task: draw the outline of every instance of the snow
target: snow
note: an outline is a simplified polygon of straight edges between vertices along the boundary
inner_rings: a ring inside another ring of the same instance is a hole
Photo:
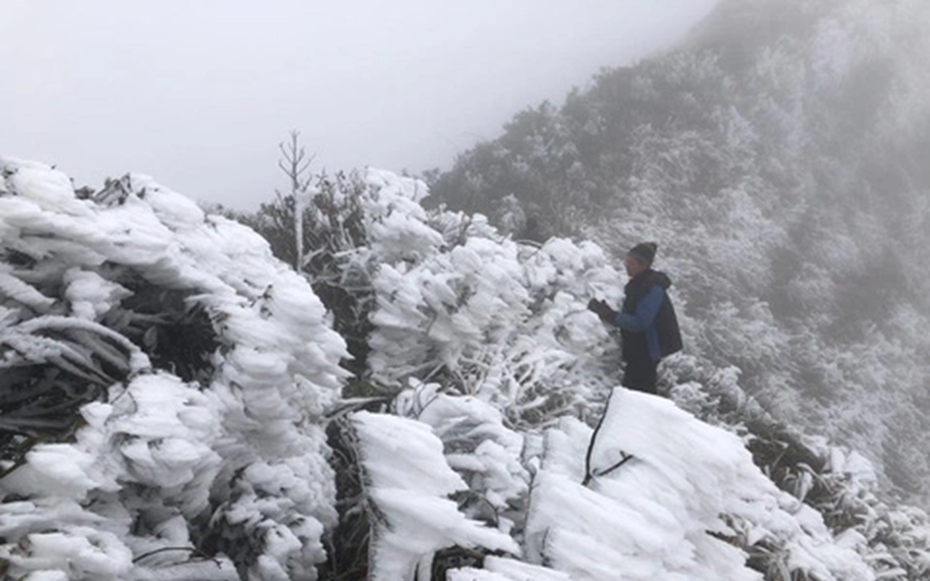
[[[388,415],[359,412],[352,416],[352,422],[359,440],[368,493],[384,520],[374,532],[372,544],[373,557],[371,578],[375,581],[413,581],[420,566],[438,550],[449,546],[482,547],[518,554],[520,550],[516,542],[504,533],[484,526],[460,513],[455,503],[446,497],[451,493],[468,488],[463,480],[447,465],[442,455],[443,443],[432,434],[428,425],[409,419]]]
[[[506,415],[533,423],[550,401],[558,400],[562,410],[552,410],[552,417],[567,412],[594,389],[606,387],[606,378],[598,385],[582,385],[581,376],[590,376],[585,369],[601,369],[605,354],[617,350],[603,325],[585,306],[594,295],[618,299],[621,285],[618,273],[608,265],[605,253],[595,245],[554,238],[541,248],[518,243],[503,236],[479,216],[467,217],[446,212],[427,214],[418,206],[404,215],[405,231],[414,238],[403,240],[376,228],[370,232],[372,243],[363,256],[379,266],[371,272],[377,307],[369,319],[376,327],[368,342],[372,348],[369,360],[376,381],[401,388],[411,379],[426,381],[439,372],[457,378],[460,390],[505,410]],[[387,211],[382,208],[409,205],[423,190],[413,182],[387,178],[383,171],[368,175],[375,202],[374,217]]]
[[[465,478],[471,491],[482,495],[483,499],[495,512],[495,520],[503,526],[508,525],[512,506],[519,503],[529,490],[530,475],[520,462],[525,440],[520,434],[504,426],[504,419],[499,410],[475,397],[454,397],[438,392],[439,386],[435,384],[419,384],[414,382],[412,388],[399,395],[394,407],[397,414],[415,418],[431,427],[433,432],[442,442],[446,460],[450,467]]]
[[[240,581],[240,577],[234,565],[229,560],[217,558],[212,560],[192,561],[175,564],[167,564],[158,568],[137,570],[135,579],[139,581]]]
[[[0,158],[0,163],[7,167],[15,167],[15,172],[7,181],[7,189],[34,203],[42,210],[76,216],[87,216],[91,214],[88,202],[75,199],[70,178],[62,172],[53,169],[39,162],[5,158]]]
[[[570,581],[570,577],[564,573],[509,559],[490,556],[485,559],[484,567],[488,570],[503,576],[507,579],[514,581]]]
[[[484,569],[464,568],[449,570],[447,576],[447,581],[571,581],[571,577],[566,574],[556,571],[510,559],[506,559],[495,557],[487,557],[484,562]]]
[[[47,571],[56,571],[78,573],[81,578],[91,578],[103,581],[123,579],[132,567],[132,554],[115,534],[83,526],[66,527],[60,532],[39,532],[29,535],[27,543],[28,558],[14,553],[8,557],[12,565]]]
[[[428,189],[423,181],[398,176],[390,172],[370,168],[367,173],[366,180],[373,188],[374,192],[369,202],[367,215],[369,219],[366,227],[373,241],[372,251],[386,260],[392,261],[418,257],[443,243],[442,235],[425,223],[426,213],[419,203],[428,193]]]
[[[617,387],[613,393],[592,450],[591,467],[596,476],[589,487],[583,487],[585,448],[591,430],[568,419],[548,433],[542,468],[534,480],[526,540],[533,560],[542,560],[580,580],[636,579],[762,579],[760,574],[745,567],[745,552],[708,533],[744,540],[748,546],[763,538],[783,550],[789,570],[800,570],[824,580],[874,580],[872,571],[854,549],[835,545],[819,514],[780,490],[758,470],[737,435],[702,423],[667,400]],[[602,473],[623,457],[620,452],[633,457],[610,473]]]
[[[447,581],[511,581],[511,578],[482,569],[465,568],[449,571],[447,574]]]
[[[232,542],[260,542],[258,578],[307,577],[325,556],[320,539],[326,526],[335,522],[334,485],[320,416],[337,397],[346,374],[337,363],[347,355],[344,341],[332,330],[325,309],[304,279],[273,258],[266,242],[249,229],[222,218],[205,215],[193,202],[144,176],[132,175],[115,182],[107,198],[78,200],[66,176],[42,164],[1,158],[4,195],[0,196],[0,244],[41,262],[38,270],[0,266],[0,297],[6,297],[0,316],[4,343],[18,345],[24,361],[93,364],[81,346],[40,336],[39,332],[83,330],[93,357],[128,358],[127,382],[111,386],[107,403],[92,403],[84,409],[86,424],[77,430],[73,443],[34,445],[24,464],[0,481],[0,491],[29,498],[37,513],[8,530],[0,554],[10,560],[17,544],[30,548],[13,561],[19,575],[57,570],[98,578],[157,578],[145,564],[131,566],[132,555],[150,552],[172,541],[146,535],[147,526],[158,530],[181,515],[190,520],[212,506],[217,508],[210,525]],[[153,285],[188,293],[188,303],[205,309],[221,349],[212,354],[213,375],[201,385],[183,383],[170,369],[155,369],[140,348],[100,323],[131,293],[111,277],[113,272],[130,272]],[[11,303],[55,316],[32,317],[27,310],[7,308]],[[156,558],[150,562],[170,566],[187,558],[181,551],[167,564]],[[130,532],[138,518],[147,522],[138,536]],[[62,288],[59,297],[45,296],[41,288]],[[154,491],[137,497],[116,492],[129,490]],[[8,355],[4,365],[18,364]]]
[[[21,490],[22,492],[37,493],[80,499],[90,490],[102,484],[87,473],[93,470],[94,459],[91,455],[81,452],[66,444],[47,444],[32,449],[27,455],[28,470],[22,470],[12,476],[8,484],[10,490]]]
[[[882,545],[889,530],[916,543],[929,536],[923,513],[862,511],[869,525],[834,537],[817,511],[779,489],[755,467],[740,435],[700,421],[673,402],[616,387],[618,350],[611,335],[585,305],[592,296],[619,303],[622,281],[599,246],[556,238],[539,247],[520,244],[494,230],[484,217],[427,211],[419,204],[429,192],[422,182],[370,169],[363,198],[370,246],[345,252],[350,264],[367,270],[374,295],[370,360],[373,384],[395,392],[379,413],[363,410],[346,416],[363,483],[357,506],[371,524],[369,575],[377,581],[424,579],[438,550],[458,545],[485,554],[482,566],[448,570],[450,581],[757,580],[763,576],[746,565],[749,552],[766,552],[773,567],[820,581],[868,581],[897,574],[891,550]],[[33,444],[21,464],[0,479],[0,557],[17,579],[166,579],[316,579],[329,550],[324,541],[337,525],[336,482],[325,430],[347,375],[338,364],[348,351],[308,281],[272,257],[268,244],[248,228],[202,211],[193,203],[144,176],[131,175],[112,183],[107,195],[80,201],[59,173],[41,164],[3,159],[0,192],[0,250],[20,252],[36,264],[0,264],[0,370],[36,364],[52,369],[93,369],[103,360],[116,377],[80,408],[81,420],[67,438]],[[180,293],[184,314],[199,308],[214,341],[200,377],[188,380],[117,329],[134,286],[126,280],[140,280],[149,289]],[[871,463],[854,451],[813,442],[855,497],[867,498],[877,479]],[[708,373],[713,397],[695,376],[675,388],[684,407],[700,409],[722,394],[746,405],[738,368]],[[585,465],[594,422],[608,393],[605,416]],[[216,557],[205,561],[195,545],[207,537],[216,545]],[[743,306],[764,323],[772,315],[759,304]],[[749,330],[779,347],[762,323]],[[814,486],[812,473],[798,487],[802,496]]]
[[[41,292],[14,276],[4,271],[8,271],[9,267],[6,265],[0,265],[0,294],[42,312],[46,311],[55,303],[54,299],[44,296]]]
[[[107,280],[96,273],[78,268],[72,268],[65,272],[62,279],[67,286],[64,295],[71,305],[73,316],[91,321],[95,321],[107,313],[123,299],[133,294],[120,285]]]

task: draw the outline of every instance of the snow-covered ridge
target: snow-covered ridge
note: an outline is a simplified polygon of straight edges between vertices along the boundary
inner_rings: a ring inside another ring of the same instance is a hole
[[[203,212],[191,202],[143,176],[128,175],[93,195],[75,194],[67,177],[42,164],[3,159],[0,163],[0,438],[3,454],[0,481],[0,566],[16,579],[238,579],[265,580],[337,578],[332,563],[357,550],[366,576],[380,580],[411,580],[443,565],[445,578],[453,581],[757,579],[793,579],[842,580],[905,579],[920,567],[920,548],[912,550],[913,571],[903,571],[853,527],[835,537],[818,513],[775,487],[753,463],[741,437],[702,422],[666,400],[615,389],[592,450],[593,478],[586,478],[584,462],[592,424],[615,380],[616,345],[585,304],[592,293],[617,301],[621,280],[597,245],[554,239],[540,247],[521,244],[499,234],[484,218],[422,209],[423,184],[385,172],[370,171],[361,200],[370,245],[344,252],[341,259],[365,272],[373,291],[370,380],[396,392],[375,411],[350,412],[335,422],[328,414],[359,403],[343,400],[345,344],[307,280],[273,257],[266,242],[245,226]],[[679,401],[699,409],[710,396],[695,378],[672,389]],[[348,516],[366,514],[361,546],[339,545]],[[833,454],[838,471],[868,473],[854,455]],[[344,490],[332,464],[358,473],[358,490]],[[472,562],[452,566],[435,555],[444,550],[461,550]],[[344,430],[331,451],[326,429]],[[914,512],[899,530],[927,521]],[[15,396],[27,390],[42,395],[25,403]],[[71,412],[78,421],[55,422]]]

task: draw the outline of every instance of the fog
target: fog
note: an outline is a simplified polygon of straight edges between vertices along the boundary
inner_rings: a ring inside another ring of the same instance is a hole
[[[629,64],[673,43],[712,9],[715,0],[560,0],[477,0],[457,4],[416,0],[331,2],[288,0],[259,3],[236,0],[161,1],[89,0],[0,0],[0,53],[4,62],[0,95],[0,154],[51,162],[75,178],[76,185],[99,186],[104,177],[132,171],[154,175],[161,182],[196,199],[249,209],[270,198],[282,179],[277,169],[278,145],[292,128],[300,130],[308,150],[317,154],[313,169],[330,171],[371,166],[415,172],[450,166],[456,153],[495,135],[513,113],[547,99],[558,103],[572,86],[582,86],[602,67]]]

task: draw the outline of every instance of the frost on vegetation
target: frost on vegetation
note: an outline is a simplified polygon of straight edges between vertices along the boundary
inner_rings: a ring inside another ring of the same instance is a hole
[[[527,495],[529,490],[530,473],[523,464],[524,435],[504,426],[504,418],[498,409],[472,396],[456,396],[440,393],[438,384],[417,384],[405,391],[395,399],[394,412],[402,416],[411,417],[431,427],[434,434],[441,440],[446,460],[451,468],[464,479],[469,487],[456,495],[460,507],[468,516],[499,528],[513,535],[519,534],[523,529]]]
[[[666,381],[674,385],[671,396],[678,406],[717,426],[740,435],[755,462],[776,485],[818,512],[839,543],[856,548],[880,579],[923,579],[930,570],[930,522],[926,512],[917,508],[891,503],[882,495],[876,466],[857,451],[836,444],[821,436],[806,436],[778,421],[743,390],[739,383],[739,369],[733,368],[714,371],[705,368],[692,356],[677,357],[665,365]]]
[[[534,424],[563,413],[588,413],[584,393],[577,393],[574,386],[584,383],[587,389],[604,391],[617,371],[616,345],[600,322],[584,307],[592,295],[619,301],[620,278],[597,245],[554,238],[542,247],[515,242],[492,227],[484,216],[425,209],[421,204],[430,191],[421,181],[371,169],[363,181],[339,182],[341,205],[322,230],[346,228],[348,224],[364,232],[344,239],[333,247],[317,248],[309,232],[307,243],[312,255],[304,270],[333,312],[335,325],[348,339],[356,358],[351,366],[365,378],[350,385],[351,394],[392,396],[404,388],[410,379],[437,382],[452,392],[473,395],[504,409],[508,422]],[[280,242],[279,253],[287,254],[287,242],[294,237],[272,228],[266,234]],[[278,220],[289,211],[284,203],[267,207],[264,213]],[[596,368],[596,380],[580,381]],[[328,265],[321,270],[315,262],[319,259]]]
[[[452,569],[447,572],[447,581],[572,581],[572,577],[565,573],[540,566],[522,562],[516,560],[496,557],[487,557],[484,561],[482,569],[467,567]]]
[[[366,203],[367,229],[372,240],[372,251],[380,260],[391,262],[413,259],[427,253],[443,242],[440,234],[426,224],[427,213],[419,203],[428,195],[428,188],[422,181],[411,178],[401,177],[389,172],[370,169],[366,177],[370,195]]]
[[[321,419],[324,409],[337,399],[345,373],[338,364],[346,354],[344,341],[330,329],[325,310],[304,280],[271,255],[267,243],[250,230],[226,219],[205,215],[196,204],[143,176],[127,175],[95,193],[76,195],[67,176],[42,164],[2,158],[0,162],[0,446],[2,456],[0,561],[13,578],[134,579],[316,579],[315,565],[326,559],[321,540],[325,527],[335,523],[334,486]]]
[[[536,424],[558,415],[583,411],[587,394],[578,390],[581,384],[593,390],[591,369],[602,369],[600,388],[610,385],[609,370],[603,369],[604,354],[616,349],[602,324],[584,306],[593,295],[617,299],[620,286],[618,274],[608,265],[603,251],[594,245],[554,238],[540,248],[504,238],[479,216],[470,218],[450,213],[426,214],[420,209],[396,218],[394,226],[371,229],[372,249],[379,265],[372,282],[377,302],[370,318],[375,328],[370,339],[370,363],[374,378],[384,384],[402,387],[411,378],[442,383],[457,393],[472,395],[503,409],[510,422]],[[391,208],[407,206],[421,194],[418,187],[380,172],[371,180],[384,215],[390,215]]]
[[[700,422],[671,402],[617,389],[585,466],[591,428],[619,374],[617,345],[585,304],[593,295],[619,304],[622,281],[599,246],[555,238],[542,245],[520,244],[498,233],[483,217],[424,210],[422,183],[373,170],[358,197],[364,245],[343,249],[332,266],[371,286],[372,300],[353,303],[372,324],[369,383],[389,390],[393,397],[340,402],[345,344],[329,327],[329,317],[306,281],[270,255],[268,245],[247,228],[203,212],[145,177],[127,175],[94,194],[75,196],[68,181],[44,165],[4,160],[0,185],[0,468],[0,565],[17,579],[338,579],[361,573],[376,579],[446,578],[451,580],[742,579],[845,581],[923,578],[930,565],[926,514],[884,505],[871,494],[876,474],[862,456],[812,440],[801,446],[769,428],[764,409],[739,386],[740,371],[682,355],[663,364],[663,379],[676,403],[719,427]],[[782,348],[782,337],[766,333],[774,315],[762,304],[732,304],[718,313],[740,308],[753,315],[743,332],[765,347],[764,365]],[[333,404],[378,407],[383,413],[356,412],[328,421]],[[687,319],[693,337],[708,330]],[[750,450],[771,479],[754,467]]]
[[[466,489],[467,485],[448,465],[443,455],[443,445],[426,424],[397,416],[359,412],[350,418],[358,441],[366,493],[375,516],[370,552],[372,556],[370,578],[376,581],[412,581],[419,578],[429,578],[433,555],[438,550],[455,545],[467,548],[481,548],[519,554],[520,549],[516,542],[504,532],[483,525],[466,517],[447,496]]]

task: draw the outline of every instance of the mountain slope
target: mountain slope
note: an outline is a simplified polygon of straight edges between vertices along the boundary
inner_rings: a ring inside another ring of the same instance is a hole
[[[926,393],[930,344],[924,331],[930,323],[930,270],[921,256],[930,245],[930,113],[924,102],[930,83],[925,63],[930,47],[922,31],[930,20],[929,7],[914,1],[881,4],[858,0],[725,2],[681,47],[631,68],[603,71],[587,89],[573,91],[559,109],[547,104],[517,114],[499,139],[467,151],[433,186],[434,196],[450,207],[484,212],[520,237],[541,238],[557,233],[589,236],[619,256],[641,238],[659,241],[661,266],[673,274],[682,304],[689,351],[717,365],[737,365],[749,392],[776,416],[812,432],[820,432],[863,450],[882,467],[888,488],[916,498],[928,495],[930,406]]]

